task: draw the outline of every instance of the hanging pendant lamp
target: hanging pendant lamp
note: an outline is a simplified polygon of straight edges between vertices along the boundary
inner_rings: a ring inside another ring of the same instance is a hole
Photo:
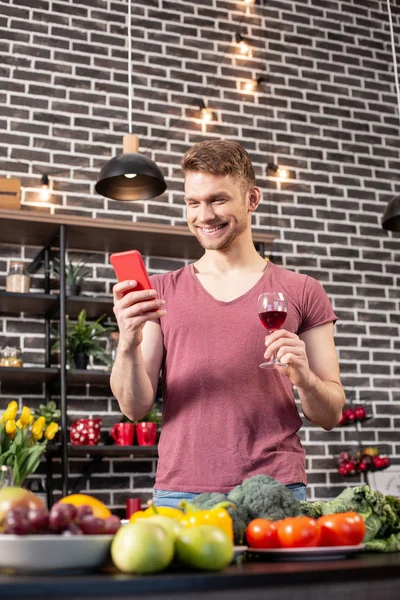
[[[400,196],[396,196],[390,200],[384,212],[382,220],[382,227],[387,230],[397,231],[400,232]],[[393,24],[390,4],[390,0],[387,0],[389,22],[390,28],[393,59],[393,64],[396,90],[397,94],[398,112],[399,120],[400,118],[400,92],[397,65],[394,36]]]
[[[139,153],[139,138],[132,133],[132,72],[131,51],[132,47],[131,36],[131,0],[128,0],[128,21],[127,25],[128,31],[128,110],[129,134],[123,137],[123,153],[114,157],[103,166],[100,172],[99,178],[95,186],[96,192],[108,198],[124,201],[147,200],[161,195],[167,188],[162,172],[152,160]]]

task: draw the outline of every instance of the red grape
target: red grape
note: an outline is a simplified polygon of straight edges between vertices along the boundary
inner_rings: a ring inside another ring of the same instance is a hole
[[[83,533],[81,529],[77,523],[73,522],[71,522],[68,526],[68,527],[62,534],[63,536],[67,536],[82,535]]]
[[[30,533],[30,523],[27,516],[28,512],[27,508],[15,508],[8,511],[5,518],[5,529],[6,533],[10,534],[21,535],[26,535]]]
[[[60,533],[68,528],[69,523],[75,519],[77,512],[75,505],[61,503],[57,503],[50,509],[49,520],[50,526],[53,531]]]
[[[103,519],[91,516],[86,516],[79,520],[79,526],[84,534],[93,535],[104,534],[106,529],[105,522]]]
[[[105,533],[108,534],[114,534],[118,531],[121,526],[121,522],[119,518],[115,515],[112,515],[105,519]]]
[[[48,530],[49,524],[49,512],[45,509],[33,509],[28,511],[27,516],[30,524],[30,528],[32,533],[44,533]]]
[[[88,505],[83,504],[76,507],[77,511],[77,515],[76,518],[79,519],[85,516],[92,515],[93,513],[92,507]]]

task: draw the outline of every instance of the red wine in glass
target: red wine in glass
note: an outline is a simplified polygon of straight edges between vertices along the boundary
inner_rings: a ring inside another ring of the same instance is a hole
[[[286,320],[287,312],[282,311],[270,310],[259,314],[260,319],[263,325],[268,332],[271,333],[281,328],[285,321]]]
[[[280,292],[269,292],[260,295],[258,299],[258,311],[261,322],[267,331],[267,335],[269,335],[283,326],[287,316],[287,302],[284,293]],[[269,368],[275,365],[282,366],[287,366],[286,364],[279,362],[275,355],[271,359],[260,364],[260,368]]]

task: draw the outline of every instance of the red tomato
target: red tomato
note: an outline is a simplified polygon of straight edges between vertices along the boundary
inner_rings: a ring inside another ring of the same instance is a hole
[[[318,519],[321,529],[321,533],[320,546],[335,546],[356,545],[362,542],[365,536],[366,528],[363,518],[357,512],[346,512],[323,516]]]
[[[280,521],[277,526],[278,532],[278,536],[281,547],[286,548],[313,547],[318,545],[321,533],[320,526],[317,520],[304,516],[287,518]]]
[[[252,548],[274,548],[279,547],[279,543],[276,524],[273,522],[262,518],[258,518],[251,521],[248,525],[246,531],[246,537],[248,545]]]

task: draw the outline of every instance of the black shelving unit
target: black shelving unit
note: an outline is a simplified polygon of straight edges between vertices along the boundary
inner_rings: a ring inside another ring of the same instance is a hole
[[[73,447],[68,442],[67,413],[67,401],[68,387],[84,385],[97,386],[109,385],[110,372],[98,370],[72,371],[67,370],[65,341],[67,316],[72,319],[85,307],[88,319],[96,319],[104,314],[113,318],[112,298],[87,296],[67,297],[65,283],[66,254],[68,247],[77,251],[114,252],[135,248],[145,255],[179,258],[194,260],[202,256],[203,250],[187,227],[164,225],[157,223],[142,223],[61,215],[51,215],[40,213],[0,209],[0,244],[17,244],[38,247],[39,251],[27,269],[32,275],[44,265],[44,293],[32,291],[29,295],[0,291],[0,314],[17,316],[22,314],[43,318],[45,323],[45,367],[0,368],[0,392],[7,394],[32,390],[32,386],[44,386],[46,402],[51,399],[51,394],[59,394],[61,415],[60,445],[50,445],[48,451],[48,466],[55,455],[61,457],[62,467],[62,495],[69,494],[68,460],[70,456],[93,456],[96,460],[103,456],[129,456],[132,452],[136,456],[157,456],[155,447],[120,447],[106,445],[95,447]],[[61,343],[59,367],[51,367],[50,325],[53,318],[59,320],[59,330]],[[54,250],[58,250],[60,261],[59,268],[60,288],[59,293],[51,293],[50,278],[50,258]],[[253,235],[254,244],[263,257],[269,255],[275,235],[256,231]],[[48,470],[48,488],[52,495],[52,473]]]

